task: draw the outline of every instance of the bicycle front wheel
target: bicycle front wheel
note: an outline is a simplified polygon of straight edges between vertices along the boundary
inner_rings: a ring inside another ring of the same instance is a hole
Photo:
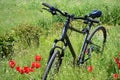
[[[61,65],[61,61],[60,52],[59,50],[56,50],[51,57],[50,60],[47,65],[43,75],[42,78],[42,80],[54,80],[55,75],[58,73],[60,65]]]
[[[98,53],[102,53],[104,49],[104,46],[106,41],[107,35],[106,30],[103,26],[99,26],[97,27],[92,31],[88,37],[87,41],[88,39],[88,43],[86,47],[85,51],[88,55],[89,59],[91,56],[91,54],[89,53],[93,52]]]

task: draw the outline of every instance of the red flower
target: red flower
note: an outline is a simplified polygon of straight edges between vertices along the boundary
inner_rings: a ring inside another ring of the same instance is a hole
[[[120,52],[118,52],[119,57],[120,56]]]
[[[41,56],[37,55],[33,58],[35,58],[35,61],[40,61],[41,60]]]
[[[21,70],[19,66],[17,66],[16,69],[16,71],[20,72],[20,70]]]
[[[39,68],[40,67],[40,63],[36,62],[32,62],[31,64],[31,68]]]
[[[40,63],[36,62],[36,68],[39,68],[40,67]]]
[[[112,74],[113,79],[117,80],[118,78],[118,74],[116,73],[114,74]]]
[[[30,71],[29,67],[25,66],[23,69],[26,74],[28,74]]]
[[[87,49],[85,51],[86,54],[89,54],[89,51],[91,50]]]
[[[118,63],[117,64],[117,65],[120,70],[120,62]]]
[[[15,66],[15,62],[12,60],[9,61],[9,66],[12,68],[16,67]]]
[[[33,68],[29,68],[30,73],[31,72],[34,72],[34,69]]]
[[[31,72],[34,72],[34,68],[39,68],[40,67],[40,63],[39,63],[41,59],[41,56],[37,55],[34,57],[35,61],[36,62],[32,62],[30,67],[26,66],[25,66],[22,68],[19,67],[21,66],[17,66],[15,67],[15,62],[12,60],[9,61],[9,66],[12,68],[14,68],[14,66],[17,72],[20,72],[18,73],[22,74],[26,73],[27,74]]]
[[[31,68],[35,68],[36,66],[36,62],[32,62],[31,64]]]
[[[92,72],[93,68],[92,66],[87,66],[87,70],[88,72]]]
[[[22,69],[20,69],[19,73],[22,74],[24,74],[24,70]]]
[[[117,58],[114,58],[114,61],[117,65],[119,62],[119,58],[115,57]]]

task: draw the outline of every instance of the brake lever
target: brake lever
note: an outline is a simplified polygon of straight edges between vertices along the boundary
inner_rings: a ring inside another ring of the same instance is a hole
[[[50,10],[46,8],[45,8],[41,8],[48,11]]]
[[[57,14],[55,10],[53,9],[41,8],[45,10],[46,10],[52,14],[52,15],[56,15]]]

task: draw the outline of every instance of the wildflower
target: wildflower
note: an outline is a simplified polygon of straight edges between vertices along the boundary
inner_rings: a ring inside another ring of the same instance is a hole
[[[34,72],[34,68],[37,68],[35,69],[40,68],[40,64],[41,56],[37,55],[34,57],[35,61],[36,62],[32,62],[30,66],[31,67],[25,66],[22,68],[19,66],[14,66],[16,65],[15,61],[11,60],[8,62],[9,66],[12,68],[16,67],[15,68],[15,70],[21,74],[25,74],[23,73],[29,74],[30,72]]]
[[[118,52],[119,57],[120,56],[120,52]]]
[[[34,69],[33,68],[29,68],[30,73],[31,72],[34,72]]]
[[[20,69],[19,73],[22,74],[24,74],[24,70],[22,69]]]
[[[36,62],[32,62],[31,64],[31,68],[39,68],[40,67],[40,63]]]
[[[115,57],[114,60],[114,61],[117,65],[119,62],[119,58]]]
[[[118,64],[117,62],[118,69],[120,69],[120,61]]]
[[[85,52],[87,55],[89,53],[89,49],[86,49]]]
[[[20,67],[18,65],[16,68],[16,71],[20,72]]]
[[[118,74],[116,73],[114,74],[112,74],[113,79],[117,80],[118,78]]]
[[[12,60],[10,60],[9,63],[8,63],[11,68],[14,68],[15,66],[15,62]]]
[[[36,62],[32,62],[31,64],[31,68],[35,68],[36,66]]]
[[[87,66],[87,70],[88,72],[92,72],[93,68],[92,66]]]
[[[35,61],[40,61],[41,60],[41,56],[37,55],[33,58],[35,58]]]
[[[29,67],[25,66],[24,67],[23,69],[26,74],[28,74],[30,71]]]
[[[40,63],[36,62],[36,68],[39,68],[40,67]]]

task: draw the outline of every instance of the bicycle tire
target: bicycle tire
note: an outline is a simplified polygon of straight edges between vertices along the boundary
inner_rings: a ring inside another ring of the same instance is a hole
[[[58,73],[59,70],[59,68],[61,64],[61,61],[60,60],[62,59],[60,58],[60,51],[59,50],[57,50],[53,53],[53,55],[51,56],[50,61],[48,63],[45,70],[43,75],[43,73],[42,80],[53,80],[56,73]],[[50,74],[50,72],[53,67],[53,72]],[[57,62],[55,62],[56,60],[55,59],[57,59]],[[57,66],[56,63],[57,63]],[[54,67],[56,67],[54,68]],[[54,63],[55,63],[55,64]]]
[[[86,46],[85,50],[84,48],[85,51],[84,52],[88,54],[86,55],[90,55],[89,56],[88,60],[91,56],[90,52],[91,53],[93,51],[96,53],[102,53],[103,52],[105,43],[107,38],[107,34],[106,30],[103,26],[99,26],[95,28],[89,35],[87,39],[88,43]],[[85,55],[84,56],[85,58]],[[86,58],[86,60],[87,60],[87,59]]]
[[[95,28],[94,31],[91,32],[88,38],[88,40],[92,40],[91,39],[96,32],[100,30],[104,33],[103,34],[104,38],[103,43],[105,43],[107,38],[107,34],[106,30],[103,26],[99,26]]]

